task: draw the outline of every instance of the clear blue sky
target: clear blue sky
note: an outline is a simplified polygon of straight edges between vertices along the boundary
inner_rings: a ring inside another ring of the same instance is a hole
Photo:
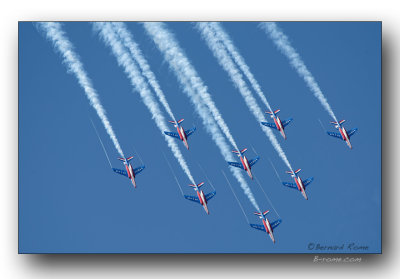
[[[190,151],[178,143],[197,182],[206,181],[205,193],[212,190],[199,166],[201,165],[217,190],[217,194],[209,203],[210,216],[200,206],[183,198],[161,152],[166,154],[186,194],[194,194],[189,181],[175,160],[137,92],[132,91],[129,81],[110,52],[93,31],[90,23],[67,23],[63,25],[98,93],[126,156],[133,154],[135,147],[147,168],[137,177],[138,189],[133,189],[128,179],[111,171],[89,119],[94,119],[114,167],[122,167],[115,149],[75,77],[69,74],[51,45],[31,22],[21,22],[19,26],[19,251],[23,253],[97,253],[155,253],[308,253],[317,251],[307,249],[310,243],[325,245],[345,245],[343,252],[381,252],[381,24],[376,22],[365,23],[349,22],[279,23],[316,79],[338,118],[347,120],[345,126],[349,129],[357,126],[359,130],[352,138],[353,151],[345,143],[326,135],[318,120],[331,130],[330,117],[272,42],[254,22],[223,24],[260,84],[273,108],[281,109],[280,118],[295,118],[286,131],[287,141],[276,135],[294,168],[302,168],[301,177],[314,176],[314,181],[307,189],[309,200],[304,200],[300,193],[281,185],[268,160],[273,161],[282,180],[291,181],[284,165],[245,104],[241,96],[191,23],[167,23],[208,88],[240,148],[249,147],[248,158],[256,156],[250,146],[255,148],[262,159],[253,167],[253,173],[260,181],[284,222],[275,230],[276,244],[272,243],[266,234],[249,227],[220,170],[225,171],[251,222],[259,223],[253,208],[230,173],[226,164],[162,56],[139,23],[128,23],[128,28],[134,35],[166,95],[175,115],[186,120],[182,124],[186,129],[196,124],[197,130],[189,139]],[[264,211],[272,208],[255,182],[246,178],[259,204]],[[352,243],[361,246],[368,246],[368,250],[350,250],[345,247]],[[272,209],[269,215],[271,222],[277,218]],[[134,166],[141,164],[137,157],[133,161]]]

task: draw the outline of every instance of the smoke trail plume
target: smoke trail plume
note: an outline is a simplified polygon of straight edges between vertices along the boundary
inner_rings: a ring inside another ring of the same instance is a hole
[[[113,25],[115,31],[121,39],[126,48],[128,49],[135,60],[139,66],[142,73],[147,79],[157,96],[172,120],[176,121],[175,117],[166,99],[165,95],[161,89],[156,78],[154,74],[151,70],[138,45],[133,39],[132,35],[127,29],[124,23],[120,22],[114,22]]]
[[[217,59],[219,63],[229,75],[233,83],[238,89],[245,101],[250,110],[253,114],[259,123],[265,121],[265,118],[263,112],[257,104],[255,99],[252,95],[245,82],[242,75],[239,71],[229,55],[225,48],[217,39],[215,34],[208,24],[204,22],[198,22],[196,26],[212,52]],[[275,149],[278,153],[281,158],[290,170],[292,170],[291,164],[289,162],[286,155],[282,149],[280,145],[272,131],[266,127],[260,124],[260,126],[267,136]]]
[[[276,46],[288,59],[291,65],[297,72],[299,76],[303,78],[307,85],[314,95],[320,102],[324,108],[336,122],[338,122],[336,117],[326,98],[323,94],[318,84],[295,49],[292,47],[287,36],[280,30],[276,23],[272,22],[265,22],[260,24],[261,29],[263,29],[272,40]]]
[[[153,23],[147,22],[143,24],[147,33],[153,40],[176,76],[184,92],[189,98],[194,106],[195,110],[201,118],[204,126],[219,149],[222,155],[226,161],[231,161],[235,160],[230,148],[225,139],[224,134],[237,151],[237,146],[227,126],[215,105],[211,97],[202,81],[174,37],[163,23]],[[261,211],[251,191],[240,170],[236,168],[230,168],[232,173],[239,183],[242,189],[255,208],[259,211]],[[220,129],[224,132],[223,136]]]
[[[163,48],[170,48],[166,54],[170,57],[171,53],[177,53],[176,62],[170,65],[175,68],[178,67],[184,71],[185,75],[184,77],[187,81],[198,93],[202,97],[198,100],[203,100],[209,109],[213,116],[215,120],[228,139],[236,150],[239,150],[236,143],[233,138],[229,130],[229,129],[215,105],[210,94],[208,93],[207,88],[203,83],[197,73],[183,53],[174,47],[174,42],[167,42],[168,38],[173,39],[168,32],[164,27],[163,23],[157,23],[145,22],[144,26],[147,32],[151,35],[153,39],[162,40],[164,45],[163,44]]]
[[[187,164],[174,139],[167,136],[162,132],[168,130],[163,114],[147,85],[137,66],[132,59],[127,49],[122,45],[112,27],[111,23],[98,23],[93,23],[94,29],[99,32],[100,37],[106,45],[110,47],[112,53],[115,57],[119,65],[123,68],[131,83],[131,84],[140,95],[144,103],[150,112],[157,126],[163,135],[174,156],[178,161],[183,170],[188,177],[192,184],[196,184]]]
[[[218,38],[223,44],[241,70],[249,81],[253,88],[260,98],[270,111],[273,111],[263,92],[261,89],[261,87],[251,72],[249,67],[246,63],[244,59],[234,45],[232,41],[227,33],[223,28],[220,23],[216,22],[210,22],[209,27],[213,29]]]
[[[100,118],[106,130],[119,154],[123,157],[125,157],[111,125],[106,115],[106,113],[99,99],[98,95],[92,85],[92,83],[87,74],[78,56],[75,52],[74,48],[62,29],[61,24],[56,22],[42,22],[37,25],[44,30],[48,39],[53,43],[56,51],[60,53],[63,58],[63,62],[66,66],[69,72],[73,73],[77,79],[79,84],[83,88],[86,95],[89,100],[91,105],[95,110],[97,114]]]

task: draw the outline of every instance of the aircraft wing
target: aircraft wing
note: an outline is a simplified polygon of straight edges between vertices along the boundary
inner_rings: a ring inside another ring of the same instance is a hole
[[[265,229],[264,226],[256,224],[250,224],[251,227],[265,232],[267,231]]]
[[[145,167],[146,166],[142,166],[138,167],[134,169],[133,170],[135,175],[139,174]]]
[[[242,164],[235,162],[226,162],[230,165],[238,168],[244,169],[242,165]]]
[[[114,172],[118,173],[119,174],[123,175],[129,178],[129,177],[126,171],[125,170],[115,169],[117,168],[112,168]]]
[[[282,221],[283,220],[279,219],[271,223],[271,226],[272,230],[278,226]]]
[[[174,132],[170,132],[164,131],[165,134],[171,137],[176,137],[174,138],[180,139],[180,137],[178,133]]]
[[[327,134],[333,137],[335,137],[343,140],[342,136],[341,135],[341,134],[334,132],[327,131]]]
[[[305,187],[310,184],[313,180],[313,177],[312,177],[310,178],[309,178],[303,181],[303,183],[304,187]]]
[[[349,138],[359,129],[355,128],[349,131],[347,131],[348,136]]]
[[[197,197],[188,195],[184,195],[185,198],[191,201],[193,201],[199,203],[200,203],[199,199]]]
[[[283,182],[282,183],[284,186],[296,189],[298,189],[296,184],[295,183]]]
[[[192,127],[194,128],[185,131],[186,136],[187,138],[192,134],[193,134],[196,129],[196,127]]]
[[[285,128],[293,119],[294,118],[289,118],[291,119],[288,119],[284,121],[281,122],[283,127]]]
[[[254,165],[260,158],[258,155],[257,157],[249,161],[249,163],[250,167]]]
[[[265,126],[276,129],[278,128],[276,126],[275,123],[265,122],[261,122],[261,124],[263,124]]]
[[[211,192],[206,195],[205,196],[206,201],[208,201],[213,197],[216,195],[216,191],[212,191],[214,192]]]

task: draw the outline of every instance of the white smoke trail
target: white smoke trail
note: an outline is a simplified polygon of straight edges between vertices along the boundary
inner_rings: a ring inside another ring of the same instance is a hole
[[[318,84],[315,80],[313,76],[307,68],[300,56],[297,52],[291,45],[288,38],[277,25],[276,23],[272,22],[264,22],[259,25],[269,36],[272,40],[276,46],[288,59],[291,65],[297,72],[299,76],[303,78],[307,85],[314,95],[320,102],[324,108],[336,122],[338,122],[336,117],[326,98],[323,94]]]
[[[113,54],[117,60],[118,64],[124,69],[124,71],[130,80],[131,84],[140,95],[144,103],[150,112],[157,126],[163,135],[173,154],[179,163],[192,184],[196,184],[187,164],[174,139],[173,139],[162,132],[168,130],[163,114],[157,102],[154,98],[138,68],[130,56],[128,51],[119,40],[110,23],[102,23],[93,23],[94,29],[99,32],[100,37],[106,45],[110,47]]]
[[[175,57],[175,63],[171,64],[171,67],[183,69],[185,74],[182,78],[188,79],[187,81],[195,90],[200,96],[199,100],[203,100],[209,109],[213,116],[215,120],[230,142],[235,149],[239,150],[236,143],[233,138],[229,130],[229,129],[215,105],[210,94],[207,91],[207,87],[205,86],[195,70],[191,65],[189,61],[185,56],[183,52],[179,50],[179,46],[176,46],[174,42],[168,42],[168,39],[176,40],[169,33],[165,28],[163,23],[155,22],[145,22],[143,24],[148,34],[152,36],[153,40],[162,41],[163,46],[159,46],[163,49],[167,50],[166,55],[171,56],[171,53],[175,53],[180,56]]]
[[[132,35],[127,29],[125,24],[121,22],[114,22],[113,25],[115,31],[121,39],[126,48],[128,49],[139,66],[142,73],[147,79],[157,96],[172,120],[176,121],[175,117],[166,99],[165,95],[161,89],[156,78],[154,74],[151,70],[138,45],[133,39]]]
[[[215,33],[224,45],[236,63],[249,81],[253,88],[260,98],[270,111],[273,111],[263,92],[261,89],[261,87],[251,72],[249,67],[246,63],[244,59],[234,45],[232,41],[227,33],[219,23],[215,22],[210,22],[209,25],[215,32]]]
[[[245,101],[250,110],[253,114],[259,123],[265,121],[264,115],[257,103],[251,92],[248,88],[241,74],[224,47],[217,39],[215,34],[211,28],[210,30],[208,23],[202,22],[198,22],[196,26],[212,52],[217,59],[219,63],[229,75],[233,83],[238,89]],[[272,131],[268,128],[260,124],[260,126],[267,136],[275,149],[278,153],[281,158],[290,170],[292,169],[291,165],[275,136]]]
[[[115,134],[103,108],[99,99],[98,95],[93,87],[91,82],[78,56],[75,52],[72,44],[66,36],[62,28],[60,23],[54,22],[42,22],[37,25],[44,30],[48,39],[54,44],[56,51],[60,53],[63,58],[63,62],[67,67],[68,71],[73,73],[78,80],[78,82],[83,89],[92,106],[101,120],[106,130],[119,154],[123,157],[125,157]]]
[[[147,33],[153,40],[158,48],[164,56],[165,59],[176,76],[184,92],[189,98],[194,106],[195,110],[201,118],[204,126],[219,149],[222,155],[226,161],[233,161],[235,159],[226,141],[219,128],[219,126],[236,150],[238,150],[236,143],[230,133],[229,129],[221,116],[205,86],[183,51],[178,44],[173,34],[167,29],[163,23],[153,23],[147,22],[143,24]],[[242,189],[255,208],[260,211],[259,207],[248,185],[239,169],[231,167],[230,170],[239,183]]]

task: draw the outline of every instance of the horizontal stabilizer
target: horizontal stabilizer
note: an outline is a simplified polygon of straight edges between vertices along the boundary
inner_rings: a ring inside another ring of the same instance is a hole
[[[232,152],[236,154],[242,154],[246,152],[247,150],[247,148],[241,150],[240,151],[234,150]]]
[[[301,170],[302,169],[297,169],[295,172],[296,174],[300,172]]]
[[[192,184],[188,184],[190,185],[188,186],[195,187],[197,186],[199,188],[204,185],[204,182],[202,182],[196,185]]]
[[[134,156],[130,156],[132,157],[129,157],[126,159],[128,162],[134,158]]]
[[[179,124],[185,120],[183,119],[181,119],[176,122]]]
[[[280,109],[276,110],[275,109],[274,113],[277,114],[280,112]]]

